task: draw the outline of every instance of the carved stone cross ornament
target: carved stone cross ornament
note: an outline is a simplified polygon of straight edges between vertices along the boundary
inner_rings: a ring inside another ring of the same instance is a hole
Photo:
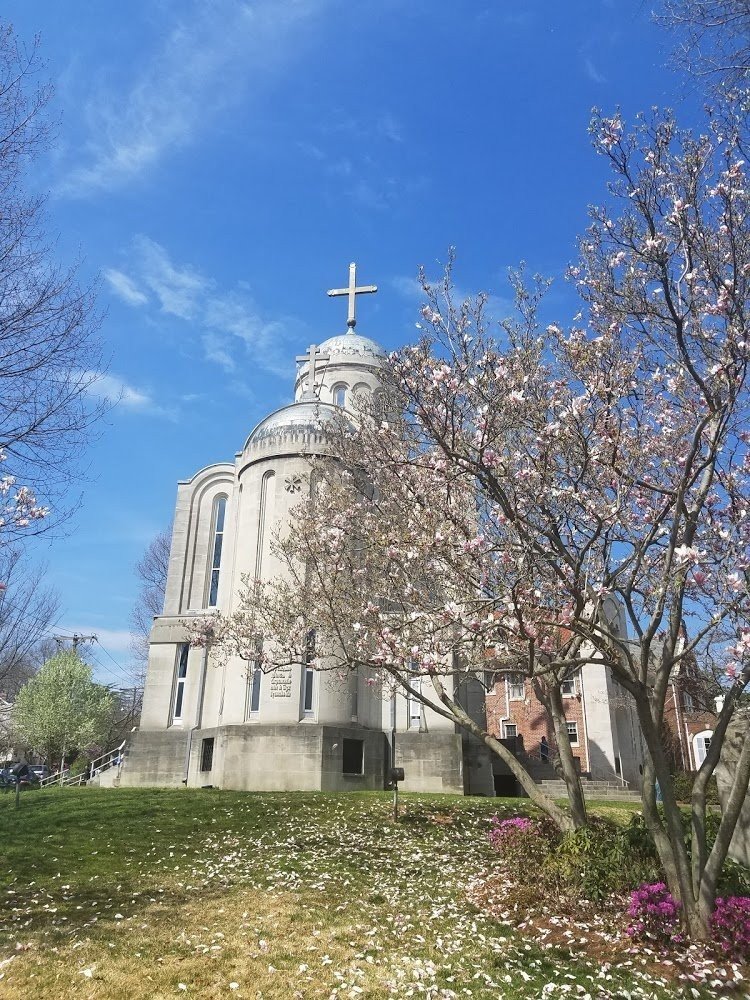
[[[303,364],[309,364],[307,387],[304,391],[302,397],[303,400],[312,400],[318,398],[316,392],[316,367],[318,362],[326,362],[330,360],[329,355],[324,355],[320,350],[317,345],[311,343],[307,354],[295,357],[297,362]]]
[[[347,288],[332,289],[327,292],[328,296],[332,297],[345,295],[348,296],[348,313],[347,326],[349,331],[352,331],[356,325],[356,294],[377,293],[377,286],[371,285],[356,286],[356,262],[351,262],[349,268],[349,284]]]

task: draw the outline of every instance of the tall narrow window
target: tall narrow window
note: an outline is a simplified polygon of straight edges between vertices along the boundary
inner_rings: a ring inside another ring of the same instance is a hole
[[[260,657],[262,650],[262,639],[257,639],[256,644],[257,658],[248,665],[248,677],[246,699],[245,718],[247,719],[257,715],[260,705],[260,698],[262,678],[261,660]]]
[[[220,496],[214,501],[213,535],[211,551],[210,580],[209,584],[208,607],[215,607],[217,603],[222,548],[227,500],[226,496]]]
[[[420,700],[407,691],[407,725],[409,729],[413,729],[420,730],[422,722],[422,704]],[[412,662],[409,667],[410,671],[414,676],[408,678],[409,686],[416,692],[421,692],[421,677],[416,673],[417,669],[417,665]]]
[[[183,711],[187,670],[189,651],[190,647],[188,643],[182,643],[178,648],[175,681],[174,696],[172,718],[173,722],[181,720]]]
[[[313,711],[314,675],[313,662],[315,658],[315,653],[316,633],[314,629],[309,631],[306,638],[304,660],[303,687],[303,710],[305,715],[312,715]]]
[[[351,721],[357,721],[358,717],[358,691],[359,679],[357,670],[353,670],[349,677],[350,695]]]
[[[343,408],[346,404],[347,386],[343,384],[339,384],[334,387],[333,394],[333,400],[336,405]]]

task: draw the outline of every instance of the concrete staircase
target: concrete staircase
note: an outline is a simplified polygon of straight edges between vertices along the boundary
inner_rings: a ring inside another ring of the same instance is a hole
[[[582,781],[585,799],[589,799],[632,802],[641,802],[641,797],[639,792],[624,787],[619,783],[600,780],[594,780],[584,777]],[[558,778],[537,780],[537,782],[542,790],[552,798],[567,798],[567,791],[564,781]]]

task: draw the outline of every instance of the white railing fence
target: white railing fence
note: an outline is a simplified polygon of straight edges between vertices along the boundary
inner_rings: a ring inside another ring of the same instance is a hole
[[[120,746],[101,755],[91,761],[86,770],[78,774],[72,775],[69,768],[51,775],[41,780],[40,784],[42,788],[54,786],[72,786],[83,785],[97,775],[114,767],[121,768],[124,757],[126,741],[123,741]]]

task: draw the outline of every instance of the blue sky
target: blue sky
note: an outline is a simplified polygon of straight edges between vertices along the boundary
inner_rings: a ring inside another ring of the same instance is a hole
[[[62,261],[81,255],[84,279],[97,280],[110,368],[99,384],[102,393],[121,397],[89,451],[81,506],[65,535],[36,541],[33,547],[63,599],[62,630],[99,633],[98,677],[121,683],[127,670],[129,617],[138,587],[133,567],[152,537],[170,522],[178,480],[215,461],[231,459],[253,426],[269,411],[291,400],[295,353],[346,329],[346,301],[326,298],[326,289],[346,284],[349,260],[357,260],[359,282],[378,284],[380,291],[360,304],[358,330],[392,350],[414,338],[420,296],[414,279],[420,263],[437,276],[450,244],[457,246],[459,286],[506,296],[505,272],[521,260],[555,280],[546,309],[563,324],[578,310],[562,278],[586,222],[587,205],[605,198],[606,169],[590,148],[587,130],[590,108],[621,106],[626,117],[656,104],[673,106],[689,125],[696,100],[665,64],[673,40],[651,22],[650,6],[627,0],[448,2],[444,0],[129,0],[125,6],[87,0],[66,4],[6,0],[4,13],[24,40],[39,32],[60,120],[56,145],[35,167],[29,184],[49,194],[48,223]]]

